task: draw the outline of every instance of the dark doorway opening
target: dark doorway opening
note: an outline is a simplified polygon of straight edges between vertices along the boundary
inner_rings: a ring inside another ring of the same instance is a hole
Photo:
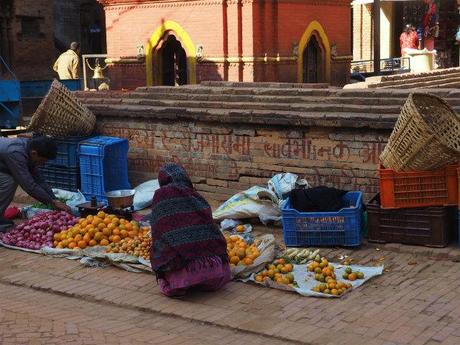
[[[80,5],[80,40],[82,53],[87,54],[106,54],[106,38],[105,31],[106,33],[105,15],[104,10],[102,5],[96,1],[92,0],[92,1],[85,2]]]
[[[303,52],[303,83],[317,83],[322,82],[322,60],[323,62],[322,51],[320,45],[315,35],[313,35],[310,39],[308,43]]]
[[[187,84],[187,58],[186,53],[180,42],[173,35],[169,35],[158,53],[160,61],[161,84],[171,86]]]

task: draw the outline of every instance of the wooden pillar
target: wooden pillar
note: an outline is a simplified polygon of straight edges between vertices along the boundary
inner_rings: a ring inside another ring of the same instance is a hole
[[[380,0],[374,0],[373,7],[373,16],[374,26],[373,30],[374,42],[373,52],[374,68],[374,74],[379,74],[380,72]]]

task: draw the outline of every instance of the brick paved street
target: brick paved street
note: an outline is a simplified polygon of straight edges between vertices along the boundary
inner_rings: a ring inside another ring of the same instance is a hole
[[[356,251],[341,249],[323,251],[330,259],[342,255],[350,255],[356,263],[370,265],[384,263],[387,270],[384,275],[373,280],[339,300],[330,300],[302,297],[295,294],[233,281],[217,293],[196,293],[181,299],[169,299],[160,294],[153,276],[143,273],[130,273],[114,267],[104,268],[85,268],[78,262],[60,258],[53,258],[0,248],[0,280],[2,295],[0,302],[0,330],[3,344],[162,344],[241,344],[285,344],[289,343],[357,345],[424,344],[460,344],[460,274],[457,249],[436,250],[401,246],[388,246],[391,250],[366,246]],[[403,253],[413,248],[418,254]]]

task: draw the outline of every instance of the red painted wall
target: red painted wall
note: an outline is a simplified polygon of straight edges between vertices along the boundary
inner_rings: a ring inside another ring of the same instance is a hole
[[[292,57],[293,42],[298,43],[311,21],[315,20],[321,23],[331,44],[336,43],[338,55],[351,55],[350,20],[351,11],[349,1],[345,0],[283,0],[273,1],[253,0],[189,1],[175,2],[133,1],[132,6],[124,0],[122,5],[118,4],[118,0],[104,0],[105,5],[107,28],[107,49],[109,57],[136,56],[136,46],[143,44],[145,48],[152,34],[164,21],[169,20],[176,22],[188,33],[196,47],[200,43],[204,48],[203,52],[205,57],[220,58],[228,57],[233,58],[242,57],[246,59],[259,58],[254,62],[239,63],[235,61],[225,64],[221,61],[213,63],[197,63],[197,82],[205,80],[254,81],[274,81],[297,82],[297,61],[265,62],[261,61],[265,54],[273,59],[278,53],[282,57]],[[137,69],[123,65],[113,66],[111,73],[113,87],[132,87],[145,85],[145,64],[140,63]],[[342,63],[338,69],[332,65],[331,72],[345,73],[343,77],[330,79],[334,84],[338,80],[346,80],[348,76],[348,65]],[[123,82],[119,76],[130,75],[129,82]],[[128,68],[130,72],[122,72]]]

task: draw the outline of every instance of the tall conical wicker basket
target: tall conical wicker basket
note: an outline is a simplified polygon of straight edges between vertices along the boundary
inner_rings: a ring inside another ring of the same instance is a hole
[[[402,109],[393,131],[385,148],[380,158],[383,165],[396,171],[402,171],[433,170],[449,164],[454,164],[460,160],[460,118],[446,102],[437,96],[421,93],[411,93]]]
[[[93,113],[75,97],[75,95],[57,80],[54,80],[48,93],[39,106],[34,114],[28,127],[28,130],[38,133],[57,137],[78,136],[85,136],[91,134],[94,129],[96,123],[96,119]]]

